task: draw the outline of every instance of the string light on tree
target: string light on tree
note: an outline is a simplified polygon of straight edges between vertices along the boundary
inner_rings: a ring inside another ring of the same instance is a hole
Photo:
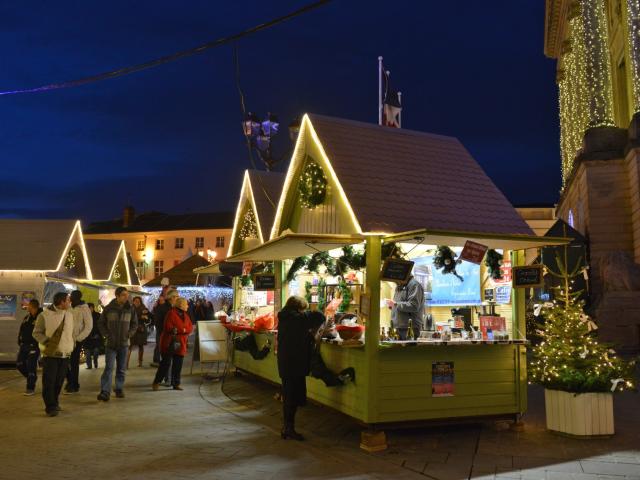
[[[252,207],[249,207],[244,217],[242,227],[239,234],[241,239],[244,240],[249,238],[252,239],[258,237],[257,223],[256,219],[255,214]]]
[[[628,41],[633,93],[633,112],[640,112],[640,0],[626,0],[627,6],[627,27]]]
[[[77,261],[77,256],[75,248],[69,251],[64,264],[66,270],[70,270],[76,267]]]

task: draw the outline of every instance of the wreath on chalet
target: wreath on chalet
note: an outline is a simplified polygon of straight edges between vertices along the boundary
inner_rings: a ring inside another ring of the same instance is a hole
[[[463,277],[457,273],[456,266],[461,263],[461,259],[456,259],[456,255],[450,247],[446,246],[438,246],[433,257],[433,265],[438,270],[442,270],[442,274],[452,274],[457,277],[460,281],[464,281]]]
[[[326,198],[327,188],[327,178],[321,166],[308,156],[307,160],[301,175],[298,185],[298,190],[302,206],[309,209],[313,209],[322,204]]]

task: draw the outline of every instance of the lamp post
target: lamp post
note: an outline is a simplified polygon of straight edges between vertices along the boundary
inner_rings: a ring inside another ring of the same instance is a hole
[[[269,112],[263,121],[255,114],[250,111],[243,122],[243,131],[248,141],[251,148],[256,150],[260,158],[265,165],[267,171],[271,171],[275,165],[283,159],[286,154],[278,158],[273,156],[272,149],[272,140],[278,133],[280,125],[277,116]],[[297,119],[289,125],[290,138],[295,142],[299,129],[300,123]]]

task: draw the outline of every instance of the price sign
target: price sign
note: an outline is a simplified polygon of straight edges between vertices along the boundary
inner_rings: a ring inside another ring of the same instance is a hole
[[[254,290],[259,291],[274,290],[276,287],[276,281],[275,274],[259,274],[254,276],[253,280]]]
[[[530,265],[532,266],[518,267],[512,267],[513,287],[516,288],[533,288],[540,287],[544,284],[543,273],[543,269],[542,265]]]
[[[403,283],[407,281],[412,271],[415,262],[397,259],[387,259],[384,263],[381,274],[381,280]]]
[[[465,261],[479,265],[482,261],[488,248],[487,246],[471,241],[466,241],[463,249],[461,253],[459,258]]]

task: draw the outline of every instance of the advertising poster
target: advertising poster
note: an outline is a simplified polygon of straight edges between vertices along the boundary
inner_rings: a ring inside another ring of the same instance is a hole
[[[13,294],[0,294],[0,320],[14,320],[16,316],[17,306],[17,295]]]
[[[469,262],[463,262],[456,267],[457,273],[465,280],[463,281],[451,274],[445,274],[433,267],[433,256],[426,256],[415,259],[414,277],[422,283],[425,290],[425,299],[428,306],[481,305],[480,275],[480,266]]]
[[[441,397],[454,396],[455,385],[454,380],[454,362],[432,362],[432,397]]]

